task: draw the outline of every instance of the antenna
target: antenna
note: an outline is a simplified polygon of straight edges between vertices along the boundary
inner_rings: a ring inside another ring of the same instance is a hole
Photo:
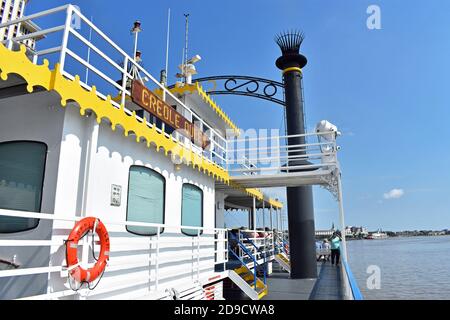
[[[138,40],[138,34],[142,31],[141,26],[141,22],[138,20],[136,20],[133,25],[133,28],[130,30],[131,34],[134,34],[134,43],[133,58],[138,64],[141,60],[141,52],[137,50]],[[135,65],[133,63],[131,69],[132,73],[132,75],[135,79],[139,75],[138,71]]]
[[[188,25],[189,21],[188,20],[189,14],[184,14],[185,20],[185,46],[183,50],[183,56],[182,63],[178,67],[181,71],[181,73],[177,73],[176,76],[178,78],[184,79],[184,81],[177,82],[177,84],[182,86],[188,84],[188,85],[192,84],[192,76],[197,74],[194,64],[202,59],[199,55],[196,55],[190,59],[188,59]]]
[[[88,46],[87,57],[87,61],[88,65],[90,62],[91,48],[92,47]],[[85,79],[85,83],[88,84],[89,68],[86,68]],[[90,27],[89,32],[89,44],[92,40],[92,27]],[[91,16],[91,20],[90,18],[91,24],[93,21],[93,16]]]
[[[170,28],[170,7],[168,10],[167,31],[166,48],[166,55],[165,68],[166,78],[168,74],[168,62],[169,50],[169,46]]]
[[[160,83],[165,87],[167,87],[168,81],[167,82],[168,70],[168,66],[169,48],[170,28],[170,7],[168,10],[167,25],[166,46],[165,69],[161,70],[160,77]],[[162,92],[162,97],[163,101],[166,101],[166,92],[164,89]]]
[[[183,65],[184,83],[188,82],[187,81],[186,71],[187,67],[187,63],[188,57],[187,59],[188,53],[188,20],[189,14],[184,14],[185,20],[185,43],[184,54]]]

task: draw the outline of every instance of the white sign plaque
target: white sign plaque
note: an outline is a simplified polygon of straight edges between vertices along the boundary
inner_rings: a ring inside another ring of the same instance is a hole
[[[114,206],[120,206],[121,204],[121,186],[119,185],[112,184],[111,187],[111,205]]]

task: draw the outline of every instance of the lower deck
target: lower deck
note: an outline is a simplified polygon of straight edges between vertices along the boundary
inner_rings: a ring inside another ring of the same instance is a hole
[[[273,273],[267,278],[267,282],[270,289],[264,300],[343,300],[341,276],[340,267],[332,265],[328,262],[321,262],[317,263],[318,279],[291,279],[288,273],[274,268]]]

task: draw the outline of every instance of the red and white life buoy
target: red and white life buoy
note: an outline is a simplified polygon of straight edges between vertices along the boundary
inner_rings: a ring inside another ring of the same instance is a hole
[[[110,246],[109,236],[105,226],[100,220],[94,217],[86,217],[77,222],[69,235],[68,239],[66,242],[66,257],[69,273],[70,276],[79,283],[85,282],[90,283],[99,277],[104,271],[109,258]],[[78,251],[77,249],[79,240],[90,231],[92,231],[97,233],[99,237],[101,247],[99,256],[94,266],[86,270],[79,265],[78,256]]]

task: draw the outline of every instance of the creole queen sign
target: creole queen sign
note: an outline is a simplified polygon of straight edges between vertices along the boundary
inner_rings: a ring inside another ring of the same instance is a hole
[[[201,145],[204,150],[210,143],[209,138],[204,134],[200,128],[188,120],[173,108],[162,100],[150,90],[144,86],[139,80],[133,80],[131,94],[132,101],[137,104],[145,110],[155,116],[166,124],[177,130],[182,134],[189,138],[197,145]]]

